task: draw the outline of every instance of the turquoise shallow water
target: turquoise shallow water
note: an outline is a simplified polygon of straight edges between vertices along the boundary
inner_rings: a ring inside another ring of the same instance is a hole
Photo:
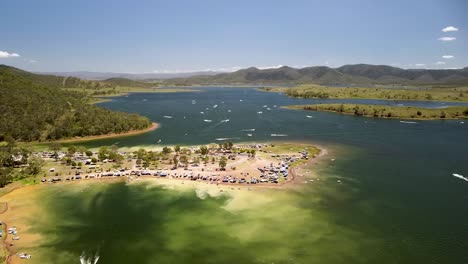
[[[211,197],[202,200],[193,192],[179,192],[156,188],[147,189],[144,185],[129,186],[117,184],[94,191],[60,196],[46,209],[63,221],[58,237],[48,246],[76,256],[87,250],[100,253],[99,263],[128,263],[133,259],[140,263],[468,263],[468,182],[453,177],[452,172],[468,176],[468,125],[455,120],[419,121],[415,124],[402,123],[397,120],[382,120],[327,113],[296,111],[280,109],[282,105],[329,101],[294,99],[272,93],[266,93],[246,88],[207,88],[201,93],[154,94],[132,94],[100,105],[111,109],[140,113],[161,124],[161,129],[138,136],[89,142],[88,146],[110,145],[117,142],[119,146],[150,145],[161,139],[161,144],[198,144],[214,142],[223,138],[239,141],[297,140],[315,142],[337,150],[333,157],[337,159],[318,168],[325,181],[315,185],[305,184],[302,191],[276,191],[260,195],[273,199],[269,204],[238,211],[226,210],[230,197]],[[359,100],[371,103],[417,105],[441,108],[449,103],[398,102]],[[40,232],[58,234],[56,227]],[[285,136],[275,137],[270,134],[280,134]],[[335,184],[338,178],[343,184]]]

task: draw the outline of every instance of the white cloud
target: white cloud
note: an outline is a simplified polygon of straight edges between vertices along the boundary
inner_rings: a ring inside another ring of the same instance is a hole
[[[451,32],[458,31],[459,29],[453,26],[449,26],[444,28],[441,30],[444,32]]]
[[[434,64],[439,65],[445,65],[446,63],[447,62],[439,61]]]
[[[443,55],[442,58],[447,59],[452,59],[455,57],[452,55]]]
[[[263,70],[266,69],[275,69],[283,67],[285,65],[278,65],[276,66],[260,66],[256,68]]]
[[[415,64],[415,66],[420,67],[424,66],[427,64],[418,63],[420,64]]]
[[[446,42],[447,41],[452,41],[456,40],[456,37],[440,37],[438,40]]]
[[[16,53],[9,53],[5,51],[0,51],[0,58],[7,58],[16,57],[20,57],[20,55]]]

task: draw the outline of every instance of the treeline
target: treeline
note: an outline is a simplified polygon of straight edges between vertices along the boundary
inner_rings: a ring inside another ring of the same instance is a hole
[[[36,175],[40,173],[44,162],[41,158],[37,156],[33,156],[31,151],[29,149],[17,146],[13,138],[7,137],[5,141],[0,144],[0,187],[4,186],[10,182],[16,179],[17,180],[25,178],[31,175]]]
[[[18,141],[40,141],[55,140],[65,138],[107,134],[112,133],[120,133],[149,127],[151,123],[147,118],[134,114],[110,111],[87,103],[87,97],[78,92],[64,91],[55,87],[49,87],[14,72],[0,68],[0,141],[9,136]]]
[[[317,104],[315,105],[289,106],[288,108],[316,111],[323,111],[334,112],[359,116],[382,118],[392,118],[415,119],[459,119],[468,118],[468,107],[449,107],[441,109],[413,107],[405,107],[382,105],[349,104]]]
[[[301,85],[296,87],[290,88],[285,91],[286,95],[293,97],[304,98],[318,98],[322,99],[333,98],[352,98],[375,99],[402,100],[428,100],[451,101],[468,101],[468,88],[464,87],[460,88],[430,89],[398,89],[376,88],[352,87],[331,87],[316,85]]]

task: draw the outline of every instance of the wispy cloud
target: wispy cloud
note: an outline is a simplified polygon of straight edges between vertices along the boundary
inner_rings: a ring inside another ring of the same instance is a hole
[[[4,51],[0,51],[0,58],[5,58],[20,57],[20,55],[16,53],[11,53]]]
[[[459,29],[453,26],[449,26],[444,28],[441,30],[444,32],[454,32],[459,30]]]
[[[446,63],[447,62],[439,61],[434,64],[439,65],[445,65]]]
[[[267,69],[275,69],[283,67],[285,65],[278,65],[274,66],[258,66],[257,68],[262,70]]]
[[[451,41],[457,40],[456,39],[456,37],[440,37],[438,40],[446,42]]]
[[[427,64],[419,63],[417,64],[415,64],[415,66],[420,67],[422,67],[426,65]]]
[[[456,58],[452,55],[443,55],[442,58],[447,59],[451,59]]]
[[[235,66],[231,67],[215,68],[195,69],[183,69],[163,70],[154,70],[150,73],[170,74],[190,73],[197,72],[233,72],[242,69],[242,67],[238,66]]]

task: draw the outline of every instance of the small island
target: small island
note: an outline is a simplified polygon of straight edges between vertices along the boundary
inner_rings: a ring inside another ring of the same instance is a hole
[[[368,117],[381,118],[412,119],[426,120],[439,119],[464,119],[468,118],[468,106],[461,106],[441,108],[431,108],[411,107],[407,106],[403,107],[398,106],[378,105],[356,104],[316,104],[314,105],[300,105],[286,106],[283,108],[299,110],[318,111],[332,112],[351,115]]]

